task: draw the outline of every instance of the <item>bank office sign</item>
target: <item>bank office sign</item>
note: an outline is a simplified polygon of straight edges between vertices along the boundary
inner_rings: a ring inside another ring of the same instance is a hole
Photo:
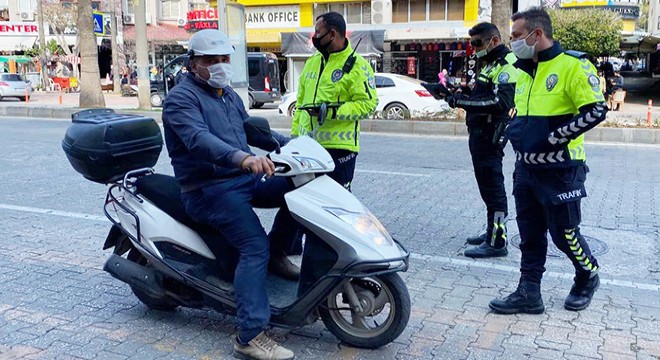
[[[598,7],[612,11],[621,14],[622,19],[631,20],[638,19],[640,15],[640,0],[561,0],[560,6],[563,8],[573,9]]]
[[[300,27],[300,5],[289,5],[287,6],[267,6],[245,7],[245,14],[246,28],[258,29],[271,28],[296,28]]]

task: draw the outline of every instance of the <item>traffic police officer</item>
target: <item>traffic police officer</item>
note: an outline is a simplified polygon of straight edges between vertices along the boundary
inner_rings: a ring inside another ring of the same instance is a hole
[[[316,140],[330,153],[335,163],[335,170],[327,175],[349,190],[353,178],[357,155],[359,151],[360,120],[369,118],[375,110],[378,101],[375,89],[375,80],[373,70],[368,62],[354,50],[346,37],[346,22],[340,13],[331,12],[318,16],[312,42],[319,52],[306,61],[300,79],[296,105],[298,109],[309,105],[334,104],[338,106],[331,109],[322,125],[317,124],[317,112],[301,110],[296,111],[292,124],[292,137],[313,134]]]
[[[476,55],[483,63],[483,68],[477,78],[475,86],[470,97],[458,91],[446,99],[450,107],[458,107],[466,110],[467,115],[466,119],[469,135],[469,148],[479,191],[487,209],[487,232],[477,237],[468,238],[468,244],[480,246],[465,250],[465,256],[476,258],[504,256],[508,255],[506,226],[507,216],[507,200],[502,169],[503,149],[505,144],[502,140],[503,131],[510,118],[510,113],[514,107],[514,94],[518,71],[512,64],[518,59],[502,44],[500,32],[494,24],[483,22],[470,29],[471,44],[475,49]]]
[[[599,265],[579,230],[581,218],[580,201],[586,194],[584,185],[588,171],[583,142],[583,134],[604,120],[607,111],[595,68],[582,53],[563,50],[558,42],[553,41],[551,20],[546,11],[540,8],[532,8],[512,15],[511,47],[519,60],[515,65],[520,69],[515,98],[517,116],[507,129],[507,135],[513,146],[517,159],[514,175],[514,197],[516,202],[517,220],[521,238],[521,275],[518,288],[506,298],[490,301],[490,309],[503,314],[526,313],[542,313],[544,309],[540,286],[546,260],[547,244],[546,232],[549,231],[555,245],[568,256],[575,268],[574,283],[564,305],[567,310],[577,311],[587,308],[599,284]]]

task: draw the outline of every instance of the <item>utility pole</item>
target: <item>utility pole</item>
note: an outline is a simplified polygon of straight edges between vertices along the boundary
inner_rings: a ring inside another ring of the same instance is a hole
[[[49,84],[47,80],[47,73],[46,69],[47,59],[45,35],[45,25],[43,17],[44,16],[43,9],[42,0],[38,0],[37,3],[38,23],[39,39],[39,44],[41,52],[39,57],[41,68],[41,81],[42,89],[45,89]]]
[[[151,108],[150,97],[150,84],[148,64],[148,46],[146,22],[146,7],[145,0],[133,0],[135,15],[135,30],[136,52],[137,62],[138,88],[139,108],[150,110]]]
[[[119,49],[117,39],[118,30],[117,13],[117,5],[116,0],[111,0],[112,11],[110,12],[111,16],[111,20],[110,24],[111,28],[111,38],[112,60],[112,65],[114,69],[113,88],[113,93],[119,93],[121,89],[121,80],[122,76],[121,69],[119,65]]]

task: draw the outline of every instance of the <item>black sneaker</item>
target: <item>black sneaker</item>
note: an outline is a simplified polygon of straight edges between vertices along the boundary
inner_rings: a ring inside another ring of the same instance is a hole
[[[487,241],[487,233],[483,233],[483,234],[477,236],[469,237],[466,239],[467,244],[472,245],[479,245]]]
[[[496,248],[492,247],[489,243],[485,242],[480,245],[466,250],[465,249],[464,256],[472,258],[481,258],[500,257],[508,255],[508,250],[506,246],[500,248]]]
[[[490,309],[499,314],[515,314],[519,313],[540,314],[545,310],[542,298],[540,292],[540,285],[528,283],[519,284],[518,288],[504,299],[494,299],[489,304]]]
[[[566,310],[577,311],[582,310],[588,307],[592,299],[595,292],[599,286],[599,275],[595,274],[594,276],[586,279],[581,279],[576,276],[572,287],[569,294],[566,299],[564,306]]]

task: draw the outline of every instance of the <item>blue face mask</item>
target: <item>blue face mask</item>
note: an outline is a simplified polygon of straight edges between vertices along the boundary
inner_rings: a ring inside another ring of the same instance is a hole
[[[492,42],[492,38],[491,38],[487,46],[483,49],[475,53],[475,55],[477,58],[481,58],[487,55],[489,51],[489,48],[488,48]]]
[[[534,33],[532,32],[523,39],[516,40],[511,42],[511,47],[514,54],[517,58],[522,59],[532,59],[535,54],[535,47],[538,40],[532,45],[528,45],[525,40]]]

